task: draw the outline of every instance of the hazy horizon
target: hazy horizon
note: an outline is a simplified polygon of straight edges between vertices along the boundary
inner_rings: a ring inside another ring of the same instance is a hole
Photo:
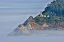
[[[64,31],[62,30],[57,31],[53,30],[44,30],[41,32],[42,31],[37,32],[39,31],[35,32],[32,32],[35,34],[32,35],[26,36],[22,35],[24,36],[6,36],[15,30],[18,26],[19,24],[23,24],[31,14],[33,17],[34,17],[39,14],[39,12],[44,10],[44,9],[47,5],[47,4],[51,2],[53,0],[0,0],[0,42],[64,42]]]
[[[39,12],[44,10],[44,9],[47,5],[47,4],[51,2],[53,0],[0,0],[0,16],[5,15],[5,16],[8,15],[37,15]]]

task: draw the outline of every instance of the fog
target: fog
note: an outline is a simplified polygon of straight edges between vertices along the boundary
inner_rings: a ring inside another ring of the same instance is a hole
[[[26,35],[16,36],[6,36],[13,31],[14,31],[14,28],[15,30],[18,25],[23,23],[29,16],[30,15],[16,15],[14,16],[1,16],[0,19],[0,42],[64,42],[64,31],[63,30],[59,31],[50,30],[46,30],[35,32],[31,35],[25,36]]]
[[[27,35],[15,36],[7,36],[8,34],[12,32],[16,29],[18,25],[24,23],[24,22],[29,16],[33,16],[34,17],[40,13],[40,11],[43,11],[44,9],[47,5],[47,4],[51,2],[53,0],[0,0],[0,42],[64,42],[64,31],[62,30],[58,31],[50,30],[36,31],[35,33],[35,31],[31,34],[33,35],[29,35],[25,36]]]

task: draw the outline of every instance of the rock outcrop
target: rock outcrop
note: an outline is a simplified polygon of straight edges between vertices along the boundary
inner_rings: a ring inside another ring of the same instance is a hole
[[[31,16],[22,24],[29,30],[43,30],[44,28],[35,22],[34,18]]]
[[[39,25],[41,25],[43,27],[49,27],[49,24],[45,22],[40,22]]]
[[[33,17],[31,16],[22,24],[25,26],[30,22],[35,22]]]
[[[9,36],[14,35],[28,35],[29,33],[29,32],[26,28],[26,27],[21,24],[13,31],[13,32],[9,34]]]
[[[29,22],[27,26],[28,27],[30,28],[28,29],[35,30],[43,30],[45,28],[41,28],[43,27],[38,24],[34,22]]]
[[[23,33],[28,34],[29,32],[26,28],[26,27],[21,24],[18,26],[18,30],[19,28]]]

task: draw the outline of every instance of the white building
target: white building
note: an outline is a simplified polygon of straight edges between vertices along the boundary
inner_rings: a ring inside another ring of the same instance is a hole
[[[42,10],[40,13],[40,17],[43,17]]]
[[[42,11],[40,11],[40,13],[39,17],[50,17],[48,14],[47,16],[42,14]]]
[[[49,15],[46,17],[51,17]]]
[[[46,17],[46,15],[42,16],[45,17]]]

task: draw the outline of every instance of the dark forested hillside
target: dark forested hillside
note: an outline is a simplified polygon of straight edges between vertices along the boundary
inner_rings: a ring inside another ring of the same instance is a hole
[[[43,10],[42,15],[44,15],[48,16],[49,14],[49,17],[41,17],[39,16],[40,14],[34,18],[37,23],[44,22],[53,23],[54,22],[58,23],[56,22],[63,22],[64,20],[64,0],[54,0],[49,4],[48,4],[44,11]]]
[[[54,15],[60,16],[60,15],[64,16],[64,0],[53,0],[55,1],[51,2],[51,4],[48,4],[43,13],[49,12]]]

